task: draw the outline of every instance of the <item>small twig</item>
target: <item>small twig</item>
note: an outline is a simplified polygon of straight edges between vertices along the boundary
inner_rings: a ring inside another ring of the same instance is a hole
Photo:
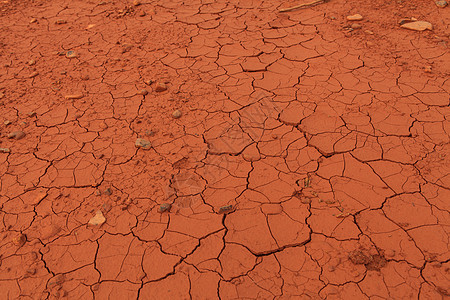
[[[301,8],[303,8],[315,5],[321,3],[323,3],[328,1],[330,0],[315,0],[313,1],[308,3],[304,3],[299,5],[288,8],[280,9],[279,12],[286,12]]]

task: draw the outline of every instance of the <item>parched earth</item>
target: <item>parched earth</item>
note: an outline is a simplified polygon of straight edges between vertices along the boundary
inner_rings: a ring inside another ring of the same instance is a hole
[[[280,13],[279,9],[297,5],[300,1],[258,0],[163,0],[135,2],[118,1],[10,0],[0,1],[0,279],[1,299],[368,299],[443,299],[449,296],[450,168],[450,102],[449,7],[439,8],[432,0],[394,1],[331,0],[312,7]],[[420,32],[399,27],[399,19],[413,18],[432,23],[433,29]],[[347,15],[361,14],[361,21],[347,21]]]

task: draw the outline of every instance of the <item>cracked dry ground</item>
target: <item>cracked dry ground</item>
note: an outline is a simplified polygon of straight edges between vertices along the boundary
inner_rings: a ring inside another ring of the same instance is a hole
[[[298,3],[274,1],[149,1],[140,5],[125,2],[67,1],[2,1],[0,23],[1,148],[0,159],[1,256],[0,277],[1,299],[187,299],[286,298],[313,299],[443,299],[449,296],[450,122],[449,95],[448,8],[437,8],[432,1],[331,1],[314,7],[282,14],[277,10]],[[398,28],[398,18],[412,16],[433,22],[434,31],[416,32]],[[347,30],[345,16],[356,13],[363,15],[362,29]],[[135,148],[138,137],[150,141],[152,148]],[[156,92],[158,83],[167,83],[167,91]],[[160,212],[163,203],[171,203],[170,211]],[[172,117],[174,110],[181,110],[181,118]],[[24,131],[13,138],[7,136],[13,131]],[[100,225],[88,224],[95,215]]]

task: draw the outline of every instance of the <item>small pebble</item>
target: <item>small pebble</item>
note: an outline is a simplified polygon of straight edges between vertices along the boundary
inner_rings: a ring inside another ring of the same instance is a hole
[[[366,45],[370,47],[375,45],[374,44],[374,43],[370,41],[368,41],[367,40]]]
[[[10,153],[10,149],[8,148],[0,148],[0,153]]]
[[[101,211],[97,211],[94,217],[91,218],[88,223],[95,226],[97,225],[101,225],[106,222],[106,219]]]
[[[443,8],[447,6],[448,4],[448,2],[444,0],[438,0],[435,2],[436,6],[437,6],[441,8]]]
[[[4,93],[0,92],[0,98],[1,100],[4,96]]]
[[[139,14],[140,18],[141,17],[147,16],[146,15],[145,11],[141,11]]]
[[[354,29],[359,29],[363,26],[362,25],[355,23],[351,25],[351,28]]]
[[[66,22],[68,21],[61,19],[59,19],[55,21],[55,24],[59,25],[64,24],[68,23]]]
[[[150,79],[148,80],[144,80],[144,83],[148,85],[151,85],[153,82],[154,81]]]
[[[36,112],[31,112],[27,114],[29,118],[30,116],[30,118],[36,116],[37,115]]]
[[[363,31],[367,34],[372,35],[375,33],[369,30],[368,30]]]
[[[145,150],[147,150],[151,148],[151,142],[145,139],[139,138],[137,139],[136,140],[135,145],[137,148],[141,148]]]
[[[79,93],[80,94],[70,94],[63,97],[67,100],[69,100],[79,99],[83,98],[83,94]]]
[[[142,89],[138,91],[137,94],[139,95],[143,95],[144,96],[148,94],[148,91],[146,89]]]
[[[27,239],[27,238],[25,234],[19,234],[18,236],[13,239],[13,243],[17,246],[21,247],[22,246],[26,243]]]
[[[163,203],[163,205],[162,203],[158,209],[158,212],[161,213],[165,212],[170,210],[171,206],[171,204],[169,203]]]
[[[430,66],[425,66],[424,68],[424,72],[429,73],[433,72],[432,71],[432,67]]]
[[[112,194],[112,189],[108,187],[108,188],[105,189],[104,194],[109,196],[110,195]]]
[[[31,73],[29,77],[32,78],[36,77],[36,76],[40,74],[36,71],[33,71],[35,72]]]
[[[227,206],[223,206],[219,208],[219,214],[225,214],[231,212],[233,210],[233,206],[231,205],[225,205]]]
[[[414,22],[406,23],[400,26],[403,28],[416,31],[432,30],[433,28],[431,23],[424,21],[416,21]]]
[[[134,6],[139,6],[141,4],[139,0],[134,0],[133,3]]]
[[[15,131],[8,134],[8,138],[13,138],[17,140],[24,138],[26,134],[22,131]]]
[[[163,83],[158,83],[155,88],[155,91],[158,92],[162,92],[167,90],[167,85]]]
[[[36,61],[33,59],[32,59],[28,61],[28,65],[33,66],[31,65],[35,65]]]
[[[5,122],[4,120],[4,125],[8,126],[8,125],[12,124],[12,122],[8,120],[6,120]]]
[[[176,110],[172,113],[172,117],[175,119],[177,119],[181,117],[182,116],[182,112],[180,110]]]
[[[32,23],[36,23],[37,21],[37,19],[35,18],[33,18],[28,22]]]
[[[96,26],[95,24],[89,24],[86,28],[86,29],[90,29]]]
[[[352,21],[358,21],[363,19],[363,17],[359,14],[353,14],[355,15],[351,15],[347,16],[347,20]]]
[[[77,53],[75,51],[71,50],[67,52],[66,55],[67,58],[73,58],[77,57]]]

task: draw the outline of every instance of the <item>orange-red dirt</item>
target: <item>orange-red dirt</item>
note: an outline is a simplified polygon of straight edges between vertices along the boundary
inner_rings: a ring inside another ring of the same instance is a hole
[[[450,209],[449,6],[440,9],[432,0],[392,1],[331,0],[312,7],[280,13],[279,9],[297,5],[302,1],[222,0],[91,1],[3,0],[0,4],[0,299],[427,299],[444,299],[450,295],[449,213]],[[420,32],[400,28],[398,20],[412,18],[432,23],[433,29]],[[347,15],[361,14],[361,21],[347,21]]]

